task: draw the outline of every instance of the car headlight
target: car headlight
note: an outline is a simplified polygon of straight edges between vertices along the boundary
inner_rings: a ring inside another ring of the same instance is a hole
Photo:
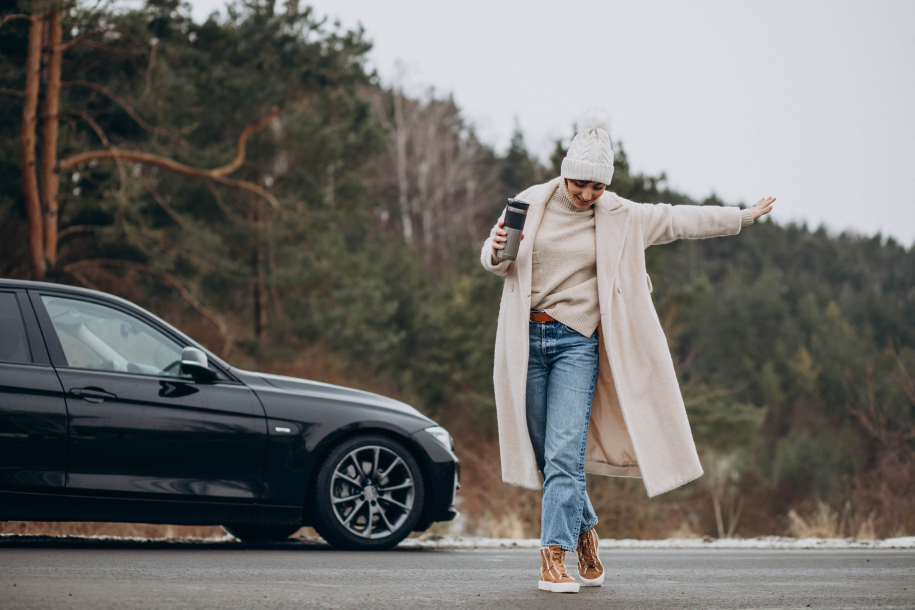
[[[445,429],[440,426],[433,426],[425,429],[425,431],[440,443],[449,451],[453,453],[454,449],[453,439],[449,433]]]

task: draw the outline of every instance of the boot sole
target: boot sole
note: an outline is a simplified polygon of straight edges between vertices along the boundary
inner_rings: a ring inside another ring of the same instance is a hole
[[[578,593],[580,586],[579,582],[574,582],[552,583],[554,582],[540,580],[538,587],[541,590],[557,593]]]

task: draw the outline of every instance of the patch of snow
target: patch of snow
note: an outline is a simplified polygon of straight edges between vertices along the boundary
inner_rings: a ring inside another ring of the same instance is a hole
[[[700,538],[692,539],[673,538],[664,540],[604,539],[600,540],[600,549],[793,549],[915,549],[915,537],[904,537],[881,540],[806,538],[798,539],[788,537],[769,536],[747,539],[736,538],[724,539]],[[476,537],[422,536],[405,540],[398,546],[408,548],[449,548],[454,549],[487,548],[540,548],[540,539],[501,539]]]

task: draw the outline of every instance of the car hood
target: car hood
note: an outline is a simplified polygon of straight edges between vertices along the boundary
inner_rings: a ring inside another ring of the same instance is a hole
[[[305,396],[315,397],[372,406],[413,416],[435,425],[434,421],[430,419],[413,407],[403,402],[366,391],[352,389],[325,383],[285,376],[261,373],[252,373],[273,387]]]

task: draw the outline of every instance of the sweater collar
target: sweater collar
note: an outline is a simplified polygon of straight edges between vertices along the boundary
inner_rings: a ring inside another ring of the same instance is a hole
[[[561,178],[556,189],[558,208],[563,211],[580,214],[581,213],[593,214],[594,210],[594,203],[588,209],[581,209],[575,205],[569,193],[564,179]]]
[[[594,210],[598,207],[612,212],[623,205],[623,200],[613,192],[605,191],[590,210]],[[559,196],[567,199],[568,205],[573,207],[576,212],[586,212],[589,210],[579,210],[572,202],[565,185],[565,181],[560,175],[542,186],[553,186],[554,191],[559,191]],[[549,200],[549,196],[547,196],[547,201]]]

